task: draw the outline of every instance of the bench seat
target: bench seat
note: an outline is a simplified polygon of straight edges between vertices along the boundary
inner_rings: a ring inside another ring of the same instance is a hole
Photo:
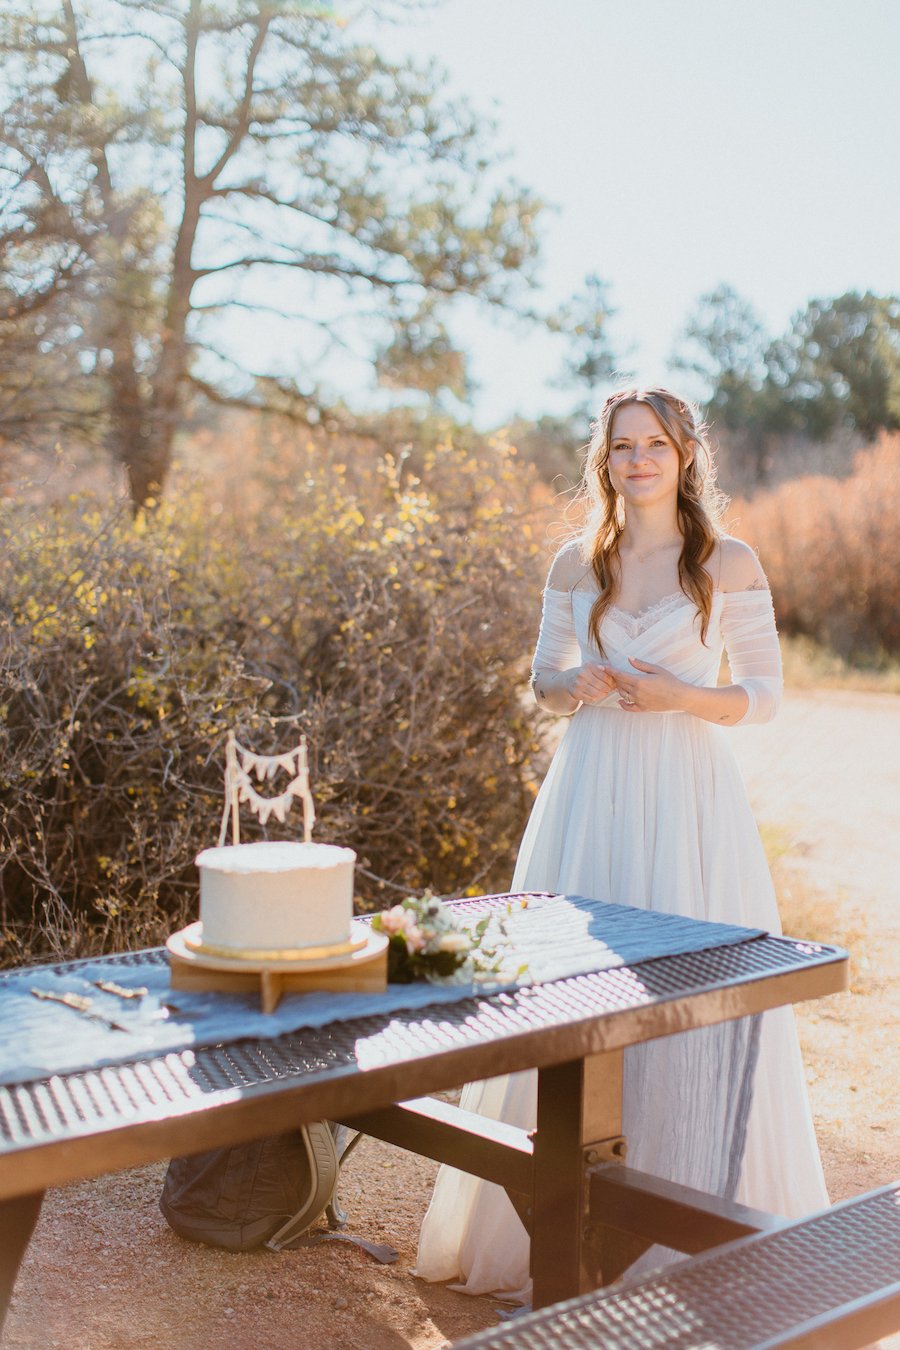
[[[675,1347],[679,1350],[745,1350],[787,1346],[813,1347],[817,1350],[853,1350],[900,1329],[900,1184],[896,1183],[842,1203],[809,1218],[727,1243],[630,1283],[626,1281],[513,1319],[455,1344],[454,1350],[579,1350],[583,1347],[619,1347],[623,1350]]]

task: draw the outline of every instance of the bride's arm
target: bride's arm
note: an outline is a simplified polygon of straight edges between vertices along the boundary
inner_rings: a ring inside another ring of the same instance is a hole
[[[729,688],[741,691],[746,696],[747,706],[738,720],[741,724],[770,721],[774,718],[780,705],[783,689],[782,662],[771,595],[766,577],[754,551],[737,539],[724,539],[722,543],[721,587],[725,592],[721,614],[721,628],[732,681],[731,686],[716,692],[727,693]]]
[[[579,662],[580,652],[575,633],[570,592],[553,589],[548,585],[543,594],[542,618],[532,664],[531,687],[536,701],[543,709],[564,715],[570,715],[578,708],[578,701],[569,690],[569,679],[572,668]]]
[[[623,697],[618,706],[628,712],[680,711],[720,725],[734,726],[749,719],[750,696],[742,684],[736,683],[717,688],[698,686],[681,680],[662,667],[630,658],[634,671],[632,676],[616,673],[616,683]]]
[[[542,708],[563,715],[572,715],[583,702],[599,702],[613,691],[612,681],[601,665],[583,662],[575,629],[572,605],[572,588],[585,569],[575,546],[569,545],[558,554],[551,568],[543,598],[542,620],[532,664],[531,686],[537,703]]]

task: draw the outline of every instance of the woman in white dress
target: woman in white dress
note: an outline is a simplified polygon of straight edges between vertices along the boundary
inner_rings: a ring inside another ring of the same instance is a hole
[[[550,569],[531,680],[538,705],[571,718],[532,811],[510,889],[559,892],[780,932],[776,906],[763,848],[724,728],[774,717],[781,696],[781,666],[770,592],[755,552],[716,529],[718,498],[703,426],[693,406],[665,389],[628,389],[611,396],[595,424],[585,463],[583,489],[591,512],[581,537],[561,548]],[[632,1167],[792,1218],[828,1204],[791,1009],[781,1009],[763,1015],[752,1088],[740,1113],[728,1071],[735,1023],[663,1039],[626,1051],[623,1116]],[[456,1280],[465,1292],[529,1301],[529,1237],[502,1188],[442,1166],[420,1236],[417,1273],[427,1280]],[[530,1072],[466,1085],[461,1106],[530,1130],[536,1122],[536,1073]],[[719,1153],[708,1144],[724,1120],[731,1138]],[[723,644],[732,682],[717,686]],[[672,1256],[655,1247],[640,1262],[644,1268]]]

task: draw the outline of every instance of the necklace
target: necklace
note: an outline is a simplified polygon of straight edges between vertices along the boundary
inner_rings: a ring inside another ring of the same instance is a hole
[[[675,540],[670,540],[645,550],[641,551],[634,547],[630,547],[629,551],[637,562],[642,564],[657,553],[669,549],[675,548],[677,546],[680,550],[683,541],[680,536]]]

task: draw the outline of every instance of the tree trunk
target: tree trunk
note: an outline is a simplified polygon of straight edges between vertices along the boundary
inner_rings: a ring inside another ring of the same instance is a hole
[[[195,76],[196,49],[201,25],[201,0],[191,0],[189,15],[185,22],[186,51],[183,72],[186,113],[183,153],[183,178],[184,200],[182,217],[177,230],[169,280],[161,350],[148,397],[148,416],[137,441],[130,441],[131,458],[128,463],[129,486],[135,510],[160,496],[171,464],[172,449],[182,413],[182,393],[189,360],[187,325],[195,276],[192,267],[192,256],[202,205],[211,190],[209,183],[201,183],[196,176],[195,140],[197,131]]]
[[[145,429],[126,445],[122,445],[120,456],[125,466],[133,512],[137,513],[141,508],[158,503],[171,465],[172,446],[174,437],[170,429],[164,425],[158,432],[147,435]]]

